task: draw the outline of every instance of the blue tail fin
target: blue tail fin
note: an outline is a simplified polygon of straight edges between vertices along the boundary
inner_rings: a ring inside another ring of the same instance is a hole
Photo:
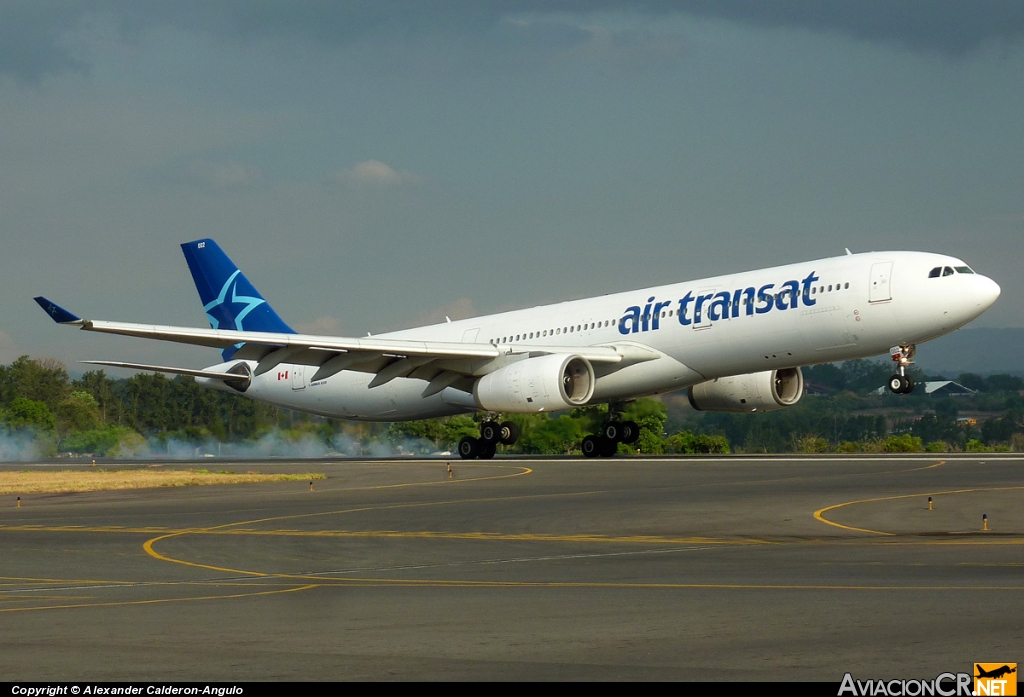
[[[211,238],[186,243],[181,246],[211,326],[216,329],[295,333],[277,314],[237,267]],[[230,360],[241,344],[222,350],[223,360]]]

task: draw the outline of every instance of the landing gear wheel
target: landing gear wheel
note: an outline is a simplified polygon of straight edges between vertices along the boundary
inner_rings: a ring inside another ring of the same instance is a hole
[[[481,459],[489,459],[493,458],[496,452],[496,443],[482,442],[480,445],[477,457]]]
[[[617,452],[618,441],[616,441],[605,438],[600,438],[599,447],[601,457],[613,457]]]
[[[903,394],[906,387],[906,377],[894,373],[890,378],[888,385],[891,391],[896,394]]]
[[[480,440],[488,443],[495,444],[501,439],[502,431],[501,425],[498,422],[491,420],[481,423],[480,428],[481,437]]]
[[[475,438],[470,436],[466,436],[459,441],[458,450],[459,454],[462,459],[474,459],[479,455],[480,449],[480,442]]]
[[[632,421],[626,421],[622,423],[621,443],[631,444],[635,443],[639,438],[640,434],[640,428],[636,422]]]
[[[593,435],[588,435],[582,440],[581,449],[585,457],[591,458],[599,456],[601,453],[600,443],[601,439],[597,436]]]
[[[904,376],[905,381],[907,383],[903,393],[907,394],[911,393],[914,389],[915,383],[912,377],[908,376]]]
[[[510,446],[514,444],[517,441],[520,434],[518,425],[515,422],[507,421],[500,424],[500,430],[501,436],[500,441],[503,445]]]
[[[616,443],[622,439],[623,429],[623,423],[616,421],[608,421],[603,426],[601,435],[608,440]]]

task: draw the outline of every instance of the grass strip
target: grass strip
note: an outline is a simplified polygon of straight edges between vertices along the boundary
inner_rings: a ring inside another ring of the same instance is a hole
[[[321,480],[327,478],[322,473],[238,473],[227,471],[214,472],[203,469],[170,470],[156,469],[118,469],[114,470],[98,469],[94,470],[70,470],[38,472],[34,471],[0,472],[0,495],[47,493],[63,493],[150,488],[274,482]]]

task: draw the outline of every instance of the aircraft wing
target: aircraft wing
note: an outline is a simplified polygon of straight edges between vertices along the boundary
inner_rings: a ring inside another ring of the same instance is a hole
[[[36,302],[58,323],[89,331],[211,347],[222,349],[242,344],[233,358],[259,361],[254,375],[260,375],[283,363],[299,364],[319,367],[310,381],[324,379],[343,369],[377,373],[376,383],[380,384],[396,377],[405,377],[421,368],[430,367],[429,373],[448,372],[458,375],[474,375],[485,364],[502,355],[526,353],[532,355],[572,353],[592,362],[614,364],[623,361],[634,362],[656,359],[659,354],[633,346],[592,346],[578,347],[523,345],[493,345],[489,343],[469,343],[405,340],[373,337],[353,338],[286,333],[208,329],[82,319],[43,297],[36,297]]]

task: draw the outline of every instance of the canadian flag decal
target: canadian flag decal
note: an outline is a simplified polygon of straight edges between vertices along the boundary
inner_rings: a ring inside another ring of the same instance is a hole
[[[282,372],[280,370],[277,374],[277,377],[278,381],[285,380],[289,379],[289,373],[287,370]]]

